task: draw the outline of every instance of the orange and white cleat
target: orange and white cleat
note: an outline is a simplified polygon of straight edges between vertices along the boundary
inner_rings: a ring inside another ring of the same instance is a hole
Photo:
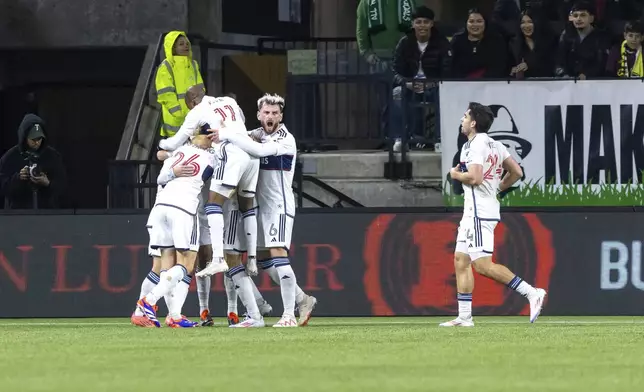
[[[208,309],[205,309],[205,310],[201,312],[200,319],[200,326],[205,327],[210,327],[214,326],[214,322],[210,314]]]
[[[229,326],[232,325],[238,324],[239,322],[239,317],[236,313],[232,312],[230,312],[227,317],[228,322]]]

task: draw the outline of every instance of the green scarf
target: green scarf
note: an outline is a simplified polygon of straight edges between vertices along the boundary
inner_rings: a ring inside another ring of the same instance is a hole
[[[373,34],[374,33],[386,30],[387,26],[385,26],[383,11],[383,1],[393,1],[391,0],[368,0],[368,22],[369,32]],[[413,5],[412,0],[397,0],[398,28],[401,32],[406,32],[410,29],[412,21],[412,13]]]

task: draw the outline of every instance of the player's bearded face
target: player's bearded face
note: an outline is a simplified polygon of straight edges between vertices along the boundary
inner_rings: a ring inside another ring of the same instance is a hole
[[[279,126],[282,120],[282,113],[280,107],[277,105],[264,105],[258,114],[258,119],[260,120],[261,124],[265,131],[270,134],[276,130]]]

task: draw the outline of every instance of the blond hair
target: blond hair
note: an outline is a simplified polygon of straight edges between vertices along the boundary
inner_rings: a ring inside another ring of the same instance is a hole
[[[280,107],[280,111],[283,112],[285,104],[284,98],[279,95],[275,94],[268,94],[268,93],[263,96],[257,101],[258,111],[260,111],[264,105],[276,105]]]

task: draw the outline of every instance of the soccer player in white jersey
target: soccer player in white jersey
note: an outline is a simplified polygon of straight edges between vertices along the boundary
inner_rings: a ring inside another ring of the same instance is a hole
[[[210,192],[205,207],[212,245],[212,259],[207,266],[195,275],[200,279],[221,272],[225,272],[229,269],[224,258],[223,234],[225,225],[222,206],[237,189],[239,206],[243,214],[243,221],[248,247],[249,266],[256,266],[257,223],[254,207],[254,199],[260,162],[229,143],[213,144],[217,158],[217,166],[210,184]],[[174,140],[170,138],[159,146],[164,149],[172,149],[184,142],[198,129],[218,128],[224,125],[245,135],[246,129],[241,111],[235,100],[230,97],[207,97],[201,87],[193,86],[187,90],[185,100],[190,111]],[[263,326],[263,319],[255,302],[252,289],[253,283],[244,268],[231,278],[239,288],[238,294],[249,314],[257,324]]]
[[[456,319],[439,325],[445,327],[473,327],[472,308],[472,294],[474,286],[472,267],[480,274],[505,285],[528,299],[530,306],[530,323],[535,322],[542,309],[546,291],[542,289],[533,287],[512,272],[507,267],[491,262],[494,248],[494,230],[500,219],[500,205],[496,194],[506,190],[522,177],[522,170],[502,143],[495,141],[487,135],[494,118],[492,112],[488,107],[472,101],[462,119],[462,133],[468,137],[468,142],[462,147],[459,164],[450,171],[451,178],[463,183],[465,200],[463,216],[459,225],[454,259],[457,287],[458,315]],[[501,177],[504,170],[508,170],[505,176]]]
[[[295,320],[294,311],[296,301],[300,312],[299,326],[307,325],[317,301],[313,296],[306,295],[297,284],[296,278],[288,257],[288,251],[291,244],[292,230],[295,212],[295,201],[292,188],[297,150],[295,139],[281,122],[283,117],[284,99],[277,95],[267,94],[258,100],[258,118],[262,127],[249,132],[253,139],[225,128],[213,132],[213,141],[229,141],[251,155],[260,158],[260,169],[257,198],[259,210],[259,225],[261,233],[258,238],[258,245],[261,249],[259,266],[269,273],[273,281],[280,285],[284,309],[282,317],[274,327],[297,327],[299,323]]]
[[[159,274],[164,271],[172,267],[176,261],[173,253],[166,257],[165,261],[167,265],[162,265],[161,253],[160,249],[153,249],[150,245],[148,248],[148,255],[152,258],[153,262],[151,270],[143,281],[141,287],[139,299],[143,298],[154,289],[159,282]],[[144,327],[154,327],[153,323],[143,315],[143,313],[137,306],[131,317],[131,324]],[[177,165],[172,168],[174,177],[183,177],[190,176],[192,172],[192,167],[185,165]],[[146,224],[150,240],[154,239],[153,228],[153,221],[149,218],[153,216],[151,211]],[[172,154],[167,154],[163,151],[158,151],[157,156],[160,161],[167,159]],[[169,309],[175,299],[170,296],[165,296],[166,305]],[[188,276],[179,283],[185,283],[189,289],[192,277]],[[158,184],[157,191],[157,197],[162,191],[165,184]],[[167,325],[173,324],[168,315],[168,319],[165,320]],[[185,299],[185,297],[181,303],[181,308]],[[155,304],[155,312],[157,308]],[[185,290],[186,295],[188,290]]]
[[[185,293],[176,292],[183,286],[177,285],[193,271],[199,245],[199,232],[197,212],[199,204],[199,195],[204,184],[214,173],[214,156],[210,149],[210,141],[204,135],[195,137],[190,145],[185,145],[176,150],[172,157],[165,161],[157,180],[157,184],[166,184],[162,192],[157,195],[150,219],[153,229],[151,233],[151,249],[162,249],[162,264],[166,264],[166,258],[175,252],[176,265],[166,271],[161,272],[159,282],[151,292],[137,302],[137,306],[155,327],[160,327],[154,307],[159,299],[169,294],[186,298],[188,286],[185,287]],[[169,326],[192,327],[196,325],[181,315],[181,307],[169,305]],[[190,176],[176,177],[173,168],[180,165],[190,167]]]

